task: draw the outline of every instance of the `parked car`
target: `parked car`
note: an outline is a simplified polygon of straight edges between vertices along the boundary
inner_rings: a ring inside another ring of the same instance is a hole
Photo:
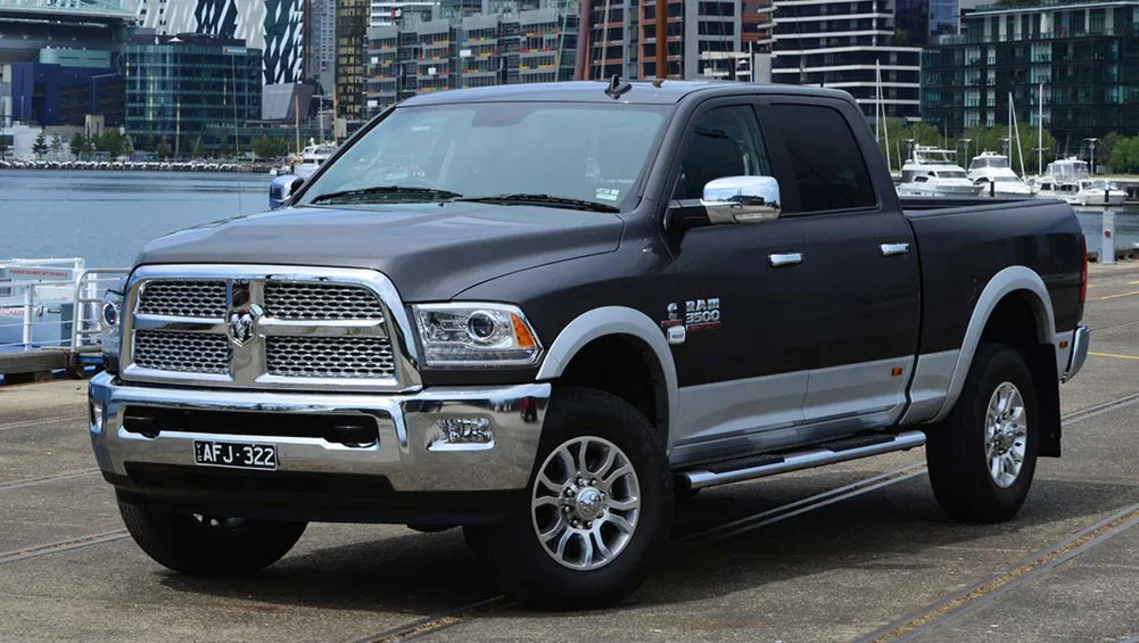
[[[311,521],[399,523],[426,531],[461,525],[475,550],[489,555],[510,597],[539,609],[583,608],[614,604],[638,588],[669,536],[677,493],[925,445],[934,495],[949,517],[979,524],[1010,520],[1025,502],[1039,456],[1060,456],[1059,385],[1079,373],[1088,349],[1088,329],[1081,325],[1087,280],[1084,238],[1071,206],[1053,200],[899,199],[859,106],[843,92],[792,86],[690,82],[624,83],[613,81],[481,88],[418,96],[368,123],[307,180],[281,185],[281,209],[180,231],[151,242],[122,286],[107,295],[104,347],[108,369],[91,382],[91,440],[104,477],[115,486],[124,521],[142,550],[171,570],[210,575],[252,572],[284,557]]]

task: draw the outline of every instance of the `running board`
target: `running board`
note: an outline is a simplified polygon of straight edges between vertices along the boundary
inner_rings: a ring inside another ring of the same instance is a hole
[[[677,473],[679,482],[694,490],[719,485],[737,482],[863,458],[923,446],[927,439],[922,431],[908,431],[895,435],[882,434],[857,438],[850,438],[820,445],[810,450],[744,458],[733,461],[711,463]]]

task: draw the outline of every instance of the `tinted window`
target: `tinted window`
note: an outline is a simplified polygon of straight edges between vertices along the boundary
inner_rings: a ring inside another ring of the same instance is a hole
[[[828,107],[800,105],[773,105],[772,110],[773,122],[778,123],[784,136],[793,175],[797,184],[801,204],[799,212],[818,212],[876,206],[877,201],[866,165],[853,134],[840,112]]]
[[[681,163],[681,173],[674,199],[700,199],[706,184],[714,179],[732,176],[746,176],[771,175],[770,163],[753,110],[748,106],[728,106],[709,110],[699,118],[689,136]]]

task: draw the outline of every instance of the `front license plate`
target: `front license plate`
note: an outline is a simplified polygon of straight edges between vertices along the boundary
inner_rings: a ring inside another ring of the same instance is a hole
[[[197,465],[266,470],[276,470],[278,465],[275,445],[263,444],[205,441],[194,440],[195,461]]]

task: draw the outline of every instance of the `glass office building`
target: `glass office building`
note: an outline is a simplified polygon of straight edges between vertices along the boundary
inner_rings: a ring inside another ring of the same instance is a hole
[[[923,53],[922,117],[952,136],[970,127],[985,127],[1007,123],[1010,92],[1019,126],[1034,128],[1038,122],[1040,92],[1043,88],[1043,122],[1062,147],[1078,150],[1084,138],[1099,137],[1112,131],[1129,136],[1139,134],[1139,0],[1068,2],[1047,1],[1031,5],[985,5],[963,17],[962,35],[944,38]]]
[[[238,127],[261,116],[262,85],[261,81],[262,51],[244,46],[244,41],[184,34],[177,36],[137,36],[127,45],[125,57],[126,94],[126,129],[138,149],[144,141],[165,142],[172,152],[187,153],[192,150],[246,152],[236,132]]]

